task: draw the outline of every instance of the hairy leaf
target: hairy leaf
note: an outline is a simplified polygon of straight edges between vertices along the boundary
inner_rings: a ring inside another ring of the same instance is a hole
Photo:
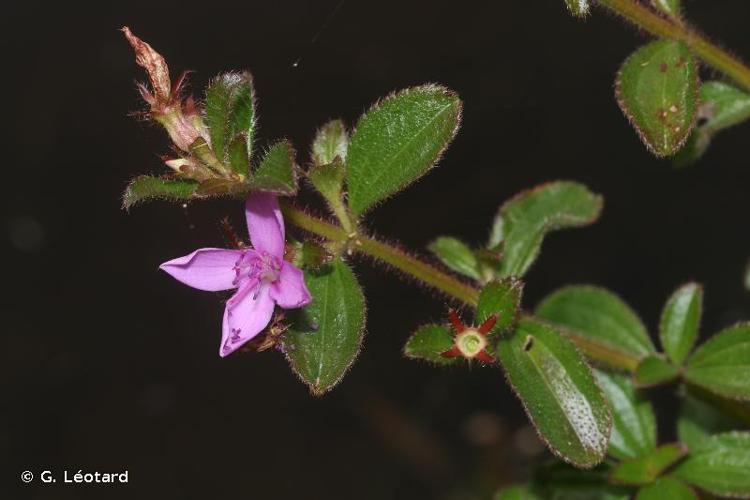
[[[634,458],[648,453],[656,447],[656,422],[652,404],[636,390],[630,377],[618,374],[595,370],[598,383],[604,392],[612,412],[613,426],[609,444],[609,454],[618,459]]]
[[[196,182],[184,180],[162,178],[144,175],[134,178],[127,187],[123,195],[123,208],[127,209],[140,202],[151,199],[163,199],[173,201],[178,201],[187,200],[194,196],[198,185]]]
[[[206,92],[205,117],[211,140],[211,146],[217,158],[221,161],[225,159],[229,144],[239,135],[243,137],[248,157],[252,157],[252,148],[255,119],[253,82],[251,75],[246,72],[241,73],[227,73],[218,76],[210,83]]]
[[[660,478],[653,483],[640,489],[635,500],[698,500],[699,498],[695,492],[688,486],[679,480],[668,476]]]
[[[750,436],[749,432],[730,432],[713,436],[691,451],[687,459],[677,466],[673,474],[686,482],[716,495],[742,498],[750,498],[750,492]]]
[[[312,166],[307,175],[310,182],[332,207],[341,203],[343,186],[346,171],[345,166],[340,158],[335,158],[331,163]]]
[[[269,150],[254,173],[251,183],[253,189],[272,193],[283,196],[291,196],[296,194],[297,190],[297,167],[295,163],[295,151],[289,142],[285,140],[273,145]]]
[[[635,485],[643,485],[652,482],[658,477],[667,469],[672,466],[680,460],[687,454],[688,450],[684,444],[679,443],[675,443],[661,446],[653,450],[646,455],[624,461],[615,466],[610,476],[612,481],[618,484]]]
[[[750,400],[750,324],[742,323],[728,328],[716,334],[705,343],[698,348],[688,360],[684,375],[686,380],[709,391],[724,397],[742,400]]]
[[[432,252],[449,268],[465,276],[478,280],[482,279],[479,263],[472,249],[458,239],[446,236],[439,237],[430,244],[428,248]]]
[[[501,333],[507,330],[514,328],[520,314],[521,300],[524,285],[522,281],[513,277],[507,277],[495,282],[488,283],[480,292],[477,308],[477,324],[481,324],[492,315],[495,315],[497,319],[496,323],[491,333]]]
[[[662,345],[669,359],[677,365],[681,365],[687,357],[694,345],[697,338],[701,319],[703,296],[703,289],[699,284],[689,283],[679,288],[668,300],[663,310],[659,326],[659,332]]]
[[[352,136],[347,155],[349,198],[350,208],[355,216],[360,216],[379,202],[394,194],[424,175],[437,161],[456,133],[459,125],[461,113],[461,100],[451,91],[438,85],[426,85],[419,87],[411,88],[389,96],[376,104],[362,116]]]
[[[508,380],[521,400],[529,417],[550,449],[564,460],[578,467],[590,469],[602,461],[606,453],[612,424],[610,412],[604,397],[584,359],[572,344],[550,326],[531,317],[521,318],[517,329],[510,335],[501,336],[496,351]]]
[[[537,257],[544,237],[550,231],[571,227],[579,227],[593,223],[599,216],[602,206],[602,198],[588,190],[585,186],[571,182],[558,181],[541,185],[531,190],[520,193],[503,205],[495,219],[488,247],[493,249],[503,245],[503,258],[501,265],[500,274],[504,276],[514,275],[521,276],[525,273]]]
[[[340,258],[317,272],[305,271],[305,280],[313,299],[312,303],[298,312],[289,330],[284,334],[283,349],[294,371],[307,384],[314,395],[321,395],[334,387],[342,378],[357,356],[363,339],[365,322],[365,300],[356,278],[349,267]]]
[[[344,162],[346,159],[349,140],[345,125],[341,120],[332,120],[321,127],[318,131],[312,145],[312,160],[314,166],[321,166],[331,164],[337,157]]]
[[[567,329],[570,336],[575,339],[577,345],[582,346],[589,357],[613,367],[634,370],[640,359],[656,351],[641,320],[619,297],[604,289],[591,286],[579,285],[565,287],[553,293],[543,300],[536,308],[537,316],[550,321]]]
[[[630,121],[647,147],[657,156],[666,156],[674,154],[686,141],[695,122],[698,105],[699,80],[696,63],[687,46],[681,42],[669,40],[658,40],[642,47],[632,54],[623,64],[617,76],[616,89],[617,100],[623,112]]]
[[[451,349],[454,344],[453,334],[449,328],[443,325],[429,324],[420,327],[409,339],[404,348],[404,355],[409,358],[425,360],[436,364],[443,365],[454,364],[459,358],[450,358],[442,357],[441,354]]]
[[[641,360],[636,369],[634,377],[637,387],[650,387],[667,383],[673,381],[679,377],[680,373],[680,369],[670,363],[660,355],[649,355]]]

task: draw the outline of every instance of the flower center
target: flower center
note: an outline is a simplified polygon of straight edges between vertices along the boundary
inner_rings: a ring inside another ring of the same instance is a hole
[[[236,263],[234,269],[236,276],[233,284],[238,285],[242,282],[249,280],[258,280],[262,283],[272,283],[278,280],[281,268],[281,264],[278,259],[264,252],[245,252]]]
[[[481,333],[473,329],[467,329],[457,335],[455,343],[458,348],[465,357],[472,358],[482,351],[487,345],[487,341]]]

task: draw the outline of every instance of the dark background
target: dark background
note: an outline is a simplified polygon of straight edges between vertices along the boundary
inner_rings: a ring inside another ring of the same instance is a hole
[[[443,300],[363,262],[354,262],[369,302],[368,332],[363,353],[341,385],[323,399],[312,398],[276,352],[217,357],[223,296],[192,291],[157,271],[158,264],[202,246],[223,245],[217,221],[228,214],[243,228],[237,203],[147,204],[126,213],[120,209],[120,195],[130,176],[163,171],[157,155],[169,151],[163,131],[127,116],[142,108],[133,83],[145,78],[117,27],[128,25],[166,57],[174,73],[192,68],[192,91],[199,97],[208,78],[223,70],[249,68],[255,76],[260,103],[260,145],[286,135],[298,147],[303,162],[315,128],[330,118],[343,117],[350,125],[371,102],[393,90],[426,82],[440,82],[456,90],[466,103],[462,128],[437,170],[373,212],[367,224],[381,234],[420,251],[438,234],[453,234],[480,245],[500,203],[520,190],[556,178],[580,180],[607,198],[603,218],[593,227],[552,234],[527,280],[527,308],[561,284],[584,282],[607,286],[632,304],[653,331],[663,301],[676,286],[692,278],[707,285],[703,336],[750,314],[750,299],[741,282],[750,249],[747,221],[750,170],[741,152],[747,143],[747,124],[720,135],[701,164],[681,172],[647,153],[616,106],[611,85],[617,66],[646,37],[601,11],[582,23],[567,16],[562,1],[438,2],[347,2],[327,21],[339,1],[278,1],[270,2],[117,2],[107,6],[23,2],[5,6],[2,21],[3,87],[2,224],[3,266],[2,335],[0,339],[0,454],[3,498],[195,498],[326,499],[485,498],[496,486],[526,477],[529,461],[545,454],[498,369],[440,370],[402,359],[400,350],[408,334],[421,323],[444,317]],[[750,54],[747,1],[693,0],[686,7],[695,23],[741,54]],[[24,470],[129,471],[128,486],[22,485],[18,474]],[[674,436],[668,422],[661,422],[661,440]]]

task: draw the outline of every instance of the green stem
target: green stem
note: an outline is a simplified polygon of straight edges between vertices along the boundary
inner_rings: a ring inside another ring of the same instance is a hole
[[[471,307],[476,307],[479,294],[478,290],[429,264],[393,246],[373,238],[357,234],[352,241],[350,248],[355,251],[369,256],[375,259],[386,263],[416,279]],[[347,231],[340,227],[312,216],[288,203],[284,202],[281,207],[286,221],[300,228],[333,241],[342,242],[347,242],[351,239]]]
[[[598,3],[636,25],[657,36],[681,41],[687,44],[693,52],[707,64],[728,76],[747,90],[750,90],[750,68],[735,57],[709,40],[704,36],[688,26],[684,23],[666,18],[657,13],[642,3],[636,0],[598,0]]]

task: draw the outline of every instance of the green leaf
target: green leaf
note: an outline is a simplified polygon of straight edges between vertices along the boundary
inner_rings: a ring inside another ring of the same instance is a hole
[[[679,288],[668,300],[662,312],[659,328],[661,343],[669,359],[676,365],[681,365],[687,357],[694,345],[697,338],[701,318],[703,298],[703,290],[700,284],[694,283],[689,283]]]
[[[476,280],[481,280],[481,275],[478,261],[471,248],[456,238],[444,236],[438,238],[429,245],[428,249],[433,253],[449,268],[458,273]]]
[[[720,131],[750,119],[750,95],[726,83],[718,81],[712,81],[702,84],[700,91],[700,104],[698,112],[698,119],[704,121],[695,128],[688,141],[675,158],[676,166],[685,166],[693,163],[701,157],[708,147],[714,135]]]
[[[312,159],[314,166],[321,166],[331,164],[337,157],[342,161],[346,160],[348,146],[349,140],[345,125],[341,120],[332,120],[321,127],[317,132],[312,145]]]
[[[721,411],[715,406],[689,394],[684,399],[681,404],[677,422],[678,439],[686,444],[692,449],[698,447],[712,435],[733,430],[744,427],[741,422]]]
[[[318,270],[329,261],[329,254],[323,246],[313,241],[308,240],[301,243],[295,242],[292,247],[294,251],[292,261],[294,265],[302,269],[311,270]]]
[[[564,460],[578,467],[591,468],[602,461],[606,453],[612,424],[610,412],[603,395],[585,361],[571,342],[557,332],[550,326],[531,317],[521,319],[513,334],[501,337],[497,345],[497,353],[508,380],[521,400],[529,417],[550,449]]]
[[[611,409],[613,418],[613,426],[609,444],[609,454],[618,459],[632,458],[647,454],[656,447],[656,422],[652,404],[636,390],[630,377],[618,374],[595,370],[595,374],[600,387],[604,392]]]
[[[211,178],[200,183],[196,191],[196,195],[212,197],[237,195],[245,193],[248,191],[248,185],[242,182],[236,180],[224,178]]]
[[[521,300],[524,283],[519,279],[512,277],[507,277],[495,282],[488,283],[481,291],[479,296],[476,315],[478,324],[482,323],[492,315],[496,315],[497,321],[491,333],[501,333],[515,327],[521,311]]]
[[[531,190],[523,192],[506,202],[500,209],[495,219],[488,247],[494,250],[503,242],[503,256],[500,272],[503,276],[513,275],[522,276],[538,256],[541,244],[547,232],[570,227],[579,227],[593,223],[599,216],[603,202],[601,197],[592,193],[583,185],[571,182],[558,181],[541,185]]]
[[[335,206],[341,204],[343,185],[346,172],[345,166],[340,159],[334,159],[331,163],[318,165],[313,166],[307,173],[308,178],[313,186],[325,199],[330,205]]]
[[[632,54],[623,64],[617,76],[616,89],[616,96],[621,109],[632,124],[648,149],[658,156],[672,155],[685,143],[695,122],[698,105],[698,95],[699,83],[697,66],[687,46],[682,42],[667,40],[660,40],[645,45]]]
[[[450,329],[443,325],[429,324],[420,327],[408,340],[404,348],[404,354],[407,358],[424,360],[441,365],[445,365],[454,364],[459,358],[450,358],[442,357],[441,354],[451,349],[454,344],[453,334]]]
[[[724,397],[742,400],[750,400],[750,323],[743,323],[728,328],[716,334],[696,350],[688,360],[684,375],[687,381]]]
[[[206,94],[205,117],[209,132],[212,148],[217,158],[222,162],[226,157],[228,146],[239,134],[243,136],[248,158],[252,157],[252,149],[255,119],[254,102],[254,93],[251,75],[245,71],[241,73],[228,73],[220,75],[210,82]]]
[[[590,11],[590,0],[565,0],[566,5],[568,9],[574,16],[579,17],[585,17]]]
[[[672,477],[667,476],[659,479],[652,484],[641,488],[636,496],[636,500],[698,500],[699,498],[693,490],[682,482]]]
[[[173,201],[179,201],[191,199],[195,194],[198,184],[194,182],[183,180],[162,178],[144,175],[134,178],[127,187],[123,195],[123,208],[127,210],[137,203],[151,199],[163,199]]]
[[[352,136],[347,155],[349,198],[350,207],[355,216],[359,217],[378,203],[404,188],[425,174],[435,163],[456,134],[460,120],[462,106],[460,99],[451,91],[438,85],[427,85],[408,89],[389,96],[377,103],[362,116]]]
[[[296,194],[297,190],[297,167],[295,163],[295,151],[289,142],[285,140],[273,145],[269,150],[254,173],[251,183],[253,189],[283,196],[292,196]]]
[[[691,451],[691,455],[675,469],[673,474],[686,482],[716,495],[744,498],[750,498],[750,432],[731,432],[713,436]]]
[[[611,480],[617,484],[634,485],[643,485],[652,482],[658,477],[667,469],[672,466],[680,460],[687,454],[688,450],[684,444],[677,443],[660,446],[646,455],[620,462],[612,471],[611,476]]]
[[[634,377],[637,387],[650,387],[667,383],[676,380],[680,375],[680,368],[673,365],[659,355],[650,355],[641,360],[636,369]]]
[[[673,18],[679,18],[680,14],[681,3],[680,0],[651,0],[651,2],[657,9]]]
[[[618,297],[605,289],[580,285],[564,287],[553,293],[543,300],[536,308],[536,315],[568,329],[567,333],[583,349],[589,357],[613,367],[634,370],[640,359],[656,351],[642,322],[632,309]]]
[[[360,287],[352,271],[340,258],[317,272],[305,271],[305,281],[313,299],[312,303],[298,312],[294,322],[284,336],[283,349],[295,373],[307,384],[314,395],[321,395],[331,389],[340,381],[359,353],[364,334],[365,318],[365,300]]]

